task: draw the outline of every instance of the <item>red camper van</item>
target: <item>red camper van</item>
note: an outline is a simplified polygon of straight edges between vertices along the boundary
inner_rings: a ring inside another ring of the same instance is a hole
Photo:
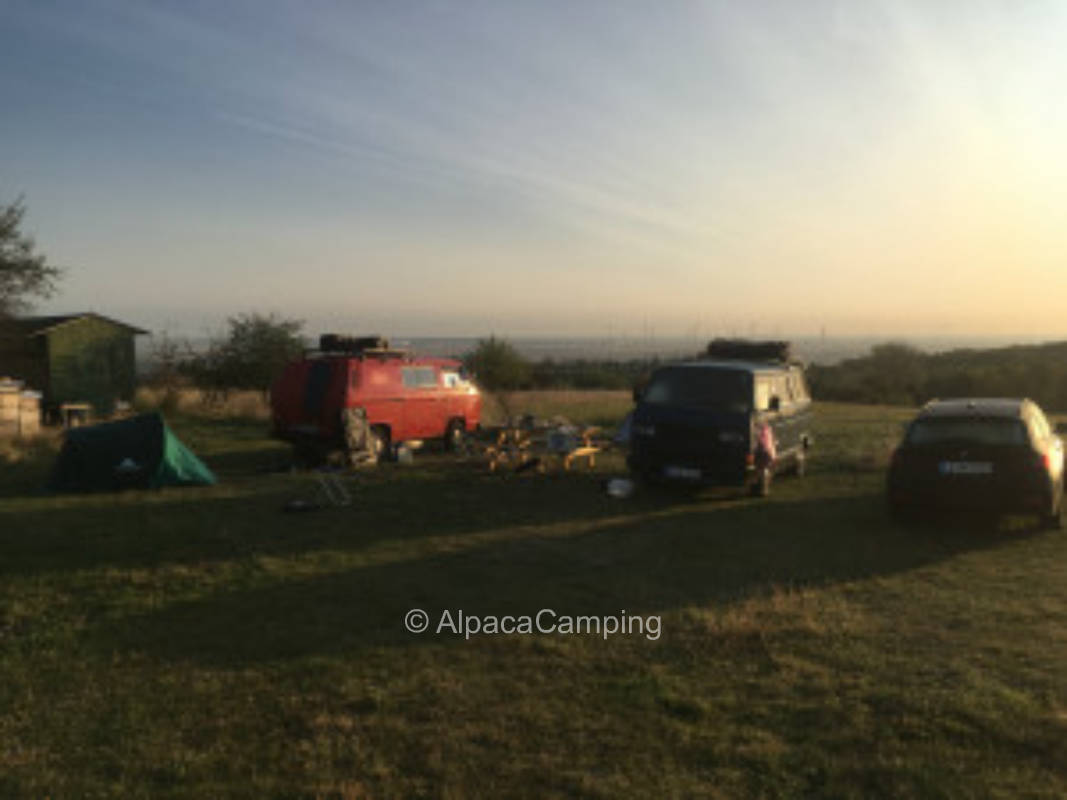
[[[273,434],[300,447],[321,450],[346,447],[345,418],[349,409],[363,410],[376,453],[390,454],[392,444],[407,440],[443,438],[447,448],[455,445],[464,433],[479,425],[482,401],[479,391],[466,377],[459,362],[451,359],[414,357],[409,351],[390,348],[388,341],[379,337],[347,337],[327,333],[320,337],[320,349],[307,352],[302,359],[288,365],[271,389]]]

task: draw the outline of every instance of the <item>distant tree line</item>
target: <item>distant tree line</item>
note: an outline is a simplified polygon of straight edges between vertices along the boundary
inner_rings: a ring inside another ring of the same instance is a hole
[[[1067,341],[1040,345],[1022,345],[992,349],[964,349],[928,354],[906,344],[890,343],[875,346],[867,356],[846,360],[831,366],[812,365],[807,372],[814,397],[821,400],[875,404],[919,405],[933,398],[977,396],[1029,397],[1048,411],[1067,412]]]
[[[930,355],[906,344],[887,343],[874,346],[867,355],[831,365],[812,365],[806,370],[813,396],[818,400],[887,405],[920,405],[933,398],[972,396],[1030,397],[1048,411],[1067,412],[1067,342],[1038,345],[1023,345],[991,349],[960,349]],[[465,357],[465,363],[482,386],[491,391],[531,389],[631,389],[664,362],[657,358],[621,360],[599,359],[555,360],[548,358],[537,361],[526,360],[507,341],[490,336]]]
[[[993,349],[961,349],[930,355],[906,344],[888,343],[875,346],[867,355],[831,365],[812,365],[806,370],[813,396],[819,400],[886,405],[919,405],[934,397],[982,396],[1029,397],[1049,411],[1067,412],[1067,342],[1038,345],[1023,345]],[[253,313],[230,318],[226,335],[214,341],[207,351],[198,353],[164,337],[155,358],[156,383],[181,383],[224,395],[228,389],[267,389],[286,362],[300,356],[304,346],[300,321]],[[664,362],[660,358],[620,359],[527,359],[506,339],[490,336],[461,358],[480,386],[493,393],[535,389],[595,389],[630,390]]]
[[[606,359],[577,359],[559,360],[545,358],[535,361],[525,358],[506,340],[493,336],[480,341],[474,349],[463,357],[464,364],[481,387],[493,392],[538,389],[631,389],[661,363],[658,358],[620,360]]]

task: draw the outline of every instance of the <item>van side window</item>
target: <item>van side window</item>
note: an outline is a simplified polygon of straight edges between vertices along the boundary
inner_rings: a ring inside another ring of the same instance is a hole
[[[793,401],[790,391],[787,375],[783,373],[774,377],[772,384],[772,396],[777,396],[782,407],[791,405]]]
[[[402,367],[402,377],[403,385],[407,388],[428,388],[437,387],[438,383],[435,369],[431,367]]]
[[[758,377],[755,382],[754,409],[758,411],[768,410],[771,393],[770,380],[765,377]]]

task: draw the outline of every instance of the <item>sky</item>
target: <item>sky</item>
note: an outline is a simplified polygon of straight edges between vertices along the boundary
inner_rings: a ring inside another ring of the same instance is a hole
[[[58,296],[38,305],[39,312],[96,311],[158,331],[185,334],[216,331],[235,313],[270,311],[305,320],[309,334],[327,330],[423,336],[497,335],[1003,335],[1067,337],[1067,2],[981,0],[746,2],[592,0],[507,2],[196,2],[0,0],[0,203],[26,198],[25,226],[51,261],[67,269]]]

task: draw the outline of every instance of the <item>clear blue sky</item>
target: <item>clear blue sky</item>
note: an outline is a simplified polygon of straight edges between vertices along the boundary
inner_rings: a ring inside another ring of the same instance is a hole
[[[1067,335],[1067,3],[1059,2],[536,2],[16,2],[0,6],[0,90],[2,94],[0,200],[27,197],[27,224],[48,256],[69,269],[61,296],[39,306],[42,311],[93,309],[159,330],[203,332],[239,310],[273,310],[308,320],[312,334],[325,327],[409,335],[511,334],[759,333],[956,334],[975,332]]]

